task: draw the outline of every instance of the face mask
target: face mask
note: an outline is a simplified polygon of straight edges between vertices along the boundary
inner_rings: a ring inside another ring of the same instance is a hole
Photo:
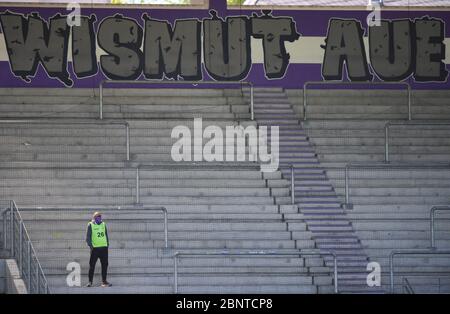
[[[97,216],[96,218],[95,216],[95,222],[96,224],[100,224],[102,221],[102,220],[101,216]]]

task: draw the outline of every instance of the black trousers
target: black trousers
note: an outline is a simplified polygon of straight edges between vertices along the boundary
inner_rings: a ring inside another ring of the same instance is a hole
[[[106,282],[107,275],[108,261],[108,247],[101,247],[99,248],[93,248],[91,251],[90,259],[89,264],[89,271],[88,275],[89,279],[89,282],[92,282],[93,280],[94,273],[96,264],[98,259],[100,259],[102,280],[104,282]]]

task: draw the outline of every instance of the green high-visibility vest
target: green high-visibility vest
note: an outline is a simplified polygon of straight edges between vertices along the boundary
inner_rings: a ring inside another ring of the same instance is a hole
[[[100,225],[90,222],[89,223],[91,227],[91,237],[92,245],[94,248],[103,247],[107,247],[108,243],[106,235],[106,225],[103,221]]]

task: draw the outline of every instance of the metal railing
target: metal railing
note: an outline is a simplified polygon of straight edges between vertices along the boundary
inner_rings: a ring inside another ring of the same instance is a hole
[[[291,181],[291,202],[293,206],[295,203],[295,166],[293,165],[292,164],[290,168],[291,172],[291,177],[290,175]]]
[[[286,166],[279,166],[279,169],[290,169],[290,188],[291,204],[294,205],[295,205],[295,167],[292,163],[292,165]]]
[[[441,250],[431,249],[423,250],[417,249],[419,250],[397,250],[391,251],[390,255],[389,256],[390,278],[390,291],[392,294],[395,293],[395,289],[394,291],[395,286],[394,279],[395,275],[394,268],[394,260],[395,256],[418,255],[450,255],[450,250]]]
[[[166,207],[147,207],[119,206],[101,207],[95,206],[77,207],[63,206],[58,207],[27,207],[21,208],[21,212],[30,211],[52,211],[61,212],[65,210],[69,210],[77,211],[86,210],[86,208],[90,208],[94,211],[101,211],[99,212],[107,211],[122,210],[151,211],[159,211],[163,212],[164,218],[164,236],[165,248],[167,249],[169,248],[168,243],[168,213]],[[107,220],[114,220],[114,218],[110,218]],[[126,218],[129,220],[135,220],[130,218]]]
[[[178,259],[182,256],[218,256],[220,257],[229,256],[241,257],[252,256],[262,257],[273,256],[332,256],[334,264],[333,270],[334,276],[334,292],[339,294],[338,283],[338,272],[337,255],[333,252],[323,251],[319,252],[305,251],[299,250],[294,252],[270,251],[265,251],[257,250],[259,251],[235,252],[224,251],[218,252],[208,252],[198,253],[180,252],[178,251],[174,253],[174,284],[173,282],[174,289],[174,293],[177,294],[178,292]]]
[[[385,163],[378,164],[374,164],[366,163],[368,164],[349,163],[344,167],[345,175],[345,203],[343,204],[345,208],[350,209],[354,207],[350,200],[350,169],[413,169],[411,170],[418,169],[446,169],[450,170],[450,164],[415,164],[411,163],[395,164],[383,164]],[[331,167],[326,169],[332,169]]]
[[[439,205],[437,206],[433,206],[430,211],[430,232],[431,244],[431,248],[435,249],[435,215],[437,211],[450,211],[450,206],[443,205]]]
[[[389,160],[389,128],[392,126],[450,126],[450,122],[444,123],[438,123],[418,122],[409,122],[405,123],[397,122],[387,122],[385,125],[385,162],[387,163],[391,162]]]
[[[4,250],[9,251],[10,257],[16,259],[18,264],[20,273],[27,285],[27,292],[30,294],[49,294],[50,291],[47,280],[37,256],[36,252],[30,239],[29,234],[15,202],[11,200],[8,208],[2,212],[3,224],[3,246]]]
[[[99,125],[97,124],[106,125],[125,125],[126,147],[126,160],[129,161],[130,159],[130,127],[128,121],[122,121],[116,120],[112,121],[108,120],[100,121],[92,121],[70,120],[55,120],[38,119],[34,120],[0,120],[0,126],[3,124],[41,124],[46,125],[44,124],[51,125]]]
[[[446,276],[444,275],[438,276],[433,273],[431,274],[411,274],[407,276],[411,279],[422,279],[429,280],[428,284],[426,285],[427,293],[435,293],[432,289],[430,292],[430,289],[437,288],[436,293],[441,294],[442,293],[448,293],[450,285],[450,276]],[[402,283],[404,293],[415,294],[417,289],[414,289],[411,283],[408,278],[404,277]],[[445,291],[441,291],[443,286],[445,286]],[[445,284],[441,282],[445,279]],[[421,281],[422,285],[424,285]]]
[[[225,81],[221,82],[211,81],[172,81],[166,80],[156,81],[144,80],[140,81],[118,80],[104,80],[100,82],[99,89],[99,119],[102,120],[103,118],[103,89],[104,84],[146,84],[150,85],[157,84],[163,85],[168,84],[174,84],[179,85],[183,84],[200,85],[198,84],[207,85],[248,85],[250,88],[250,108],[251,120],[254,120],[254,88],[252,83],[247,81]]]
[[[406,290],[406,293],[411,294],[415,294],[414,289],[413,290],[412,286],[409,281],[406,277],[404,277],[402,283],[403,281],[403,288],[405,292]]]
[[[411,107],[412,99],[411,87],[409,83],[405,82],[353,82],[331,81],[310,81],[303,84],[303,120],[306,121],[307,119],[307,87],[314,85],[403,85],[407,87],[408,107],[408,120],[412,119]]]

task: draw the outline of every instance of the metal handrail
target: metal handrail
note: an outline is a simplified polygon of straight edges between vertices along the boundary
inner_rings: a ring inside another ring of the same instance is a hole
[[[334,252],[328,251],[315,252],[298,250],[294,252],[270,251],[265,251],[257,250],[259,251],[235,252],[224,251],[218,252],[205,252],[201,253],[187,252],[175,252],[173,256],[174,258],[174,293],[177,294],[178,292],[178,258],[181,256],[234,256],[240,257],[251,256],[307,256],[333,256],[334,266],[334,292],[339,294],[338,285],[338,277],[337,256]]]
[[[441,293],[441,286],[442,286],[441,282],[443,279],[450,280],[450,276],[440,275],[435,275],[434,273],[430,274],[425,274],[421,273],[423,274],[413,274],[407,275],[410,277],[419,278],[436,279],[437,281],[438,293]],[[434,284],[430,284],[431,287],[437,286]],[[413,294],[415,293],[414,288],[412,292]],[[412,290],[412,286],[410,283],[410,287]],[[403,279],[407,279],[406,277]]]
[[[27,287],[28,293],[32,293],[32,282],[31,265],[33,262],[32,256],[34,256],[34,262],[36,265],[36,281],[35,285],[36,289],[36,293],[40,294],[40,277],[42,276],[44,283],[44,294],[49,294],[50,291],[47,280],[42,268],[33,245],[30,239],[29,234],[16,204],[14,200],[10,200],[10,206],[2,213],[3,219],[3,237],[4,249],[8,251],[8,245],[6,235],[7,229],[6,216],[9,211],[10,219],[10,256],[19,260],[18,264],[21,275],[27,274]],[[25,242],[27,247],[27,270],[26,272],[23,266],[23,242]],[[16,244],[14,240],[16,232],[19,232],[19,243]],[[14,229],[15,221],[18,221],[19,225],[19,229],[18,231]],[[18,244],[18,257],[15,253],[15,249]]]
[[[93,121],[71,120],[48,120],[44,119],[24,120],[20,120],[14,119],[16,120],[0,120],[0,127],[2,123],[3,124],[39,124],[62,125],[96,125],[100,124],[105,125],[124,125],[126,134],[126,160],[129,161],[130,159],[130,124],[126,121],[115,120]]]
[[[444,123],[440,122],[436,123],[422,122],[406,122],[408,123],[392,122],[390,121],[385,123],[385,162],[389,164],[389,128],[392,126],[450,126],[450,122]]]
[[[414,289],[413,290],[412,286],[407,278],[405,278],[407,277],[403,278],[403,285],[404,289],[409,293],[407,294],[415,294]]]
[[[97,211],[119,210],[123,210],[156,211],[162,211],[164,215],[164,232],[165,248],[167,249],[169,248],[168,243],[168,210],[164,207],[145,207],[119,206],[101,207],[95,206],[91,206]],[[67,206],[55,207],[47,207],[26,207],[21,209],[22,212],[27,211],[49,211],[76,210],[86,210],[86,207],[71,207]],[[113,220],[115,219],[110,219]]]
[[[391,251],[390,255],[389,256],[390,278],[390,291],[393,295],[394,291],[394,275],[395,277],[394,268],[394,260],[395,256],[406,255],[450,255],[450,250],[441,250],[431,249],[423,250],[417,249],[419,250],[397,250]]]
[[[295,203],[295,166],[293,165],[291,165],[291,198],[291,202],[293,206]]]
[[[115,84],[162,84],[189,84],[196,85],[200,84],[211,85],[248,85],[250,88],[250,106],[251,120],[254,121],[254,87],[252,83],[248,81],[224,81],[220,82],[214,81],[175,81],[163,80],[159,81],[153,80],[142,80],[138,81],[120,80],[101,80],[99,87],[99,119],[102,120],[103,118],[103,85],[112,83]]]
[[[315,85],[403,85],[407,87],[408,105],[408,120],[412,120],[411,105],[411,85],[407,82],[354,82],[332,81],[307,81],[303,86],[303,116],[304,114],[303,120],[306,121],[307,119],[307,95],[306,91],[308,86]]]
[[[448,205],[436,205],[438,206],[433,206],[430,211],[430,232],[431,244],[431,248],[435,249],[435,213],[438,211],[450,211],[450,206]]]
[[[343,204],[345,208],[349,209],[354,208],[350,201],[350,174],[349,176],[350,169],[369,169],[373,168],[386,169],[394,168],[403,169],[450,169],[450,164],[443,164],[445,163],[440,164],[436,163],[424,164],[404,163],[400,164],[388,164],[380,163],[382,164],[370,163],[347,163],[344,169],[345,173],[345,203]]]
[[[280,170],[281,169],[283,168],[286,169],[290,169],[290,184],[291,200],[291,204],[294,205],[295,205],[295,166],[296,165],[292,164],[287,166],[279,165]]]

